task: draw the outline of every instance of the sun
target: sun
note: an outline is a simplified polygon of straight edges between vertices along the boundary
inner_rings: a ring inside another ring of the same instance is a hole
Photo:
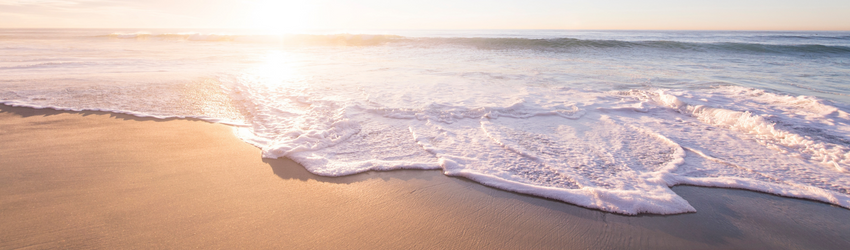
[[[278,34],[287,33],[292,33],[309,29],[310,24],[308,22],[312,11],[312,7],[308,1],[290,0],[277,1],[273,0],[262,0],[253,3],[250,20],[252,28]]]

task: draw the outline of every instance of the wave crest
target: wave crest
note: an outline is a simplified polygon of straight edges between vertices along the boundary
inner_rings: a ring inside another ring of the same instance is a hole
[[[299,46],[307,46],[311,45],[328,46],[358,46],[381,45],[394,40],[403,38],[399,36],[389,35],[349,34],[317,35],[304,34],[292,35],[246,35],[190,33],[172,33],[154,34],[143,32],[135,33],[114,33],[107,35],[97,37],[115,39],[139,40],[174,41],[196,41],[219,42],[244,42],[277,43],[282,45]]]
[[[311,34],[269,35],[241,35],[208,33],[171,33],[153,34],[144,32],[134,33],[113,33],[97,37],[114,39],[141,40],[180,41],[239,42],[277,43],[281,45],[292,46],[374,46],[395,43],[409,45],[428,46],[451,45],[468,46],[480,49],[498,50],[507,49],[554,50],[589,49],[595,50],[618,49],[640,49],[706,51],[740,53],[762,53],[781,54],[785,53],[824,54],[850,54],[850,46],[819,44],[800,44],[786,45],[776,44],[732,42],[691,42],[660,40],[644,41],[600,40],[568,38],[549,38],[545,39],[521,38],[454,37],[450,38],[423,37],[419,38],[379,34],[327,34],[321,35]],[[842,37],[834,37],[834,39],[850,39]]]

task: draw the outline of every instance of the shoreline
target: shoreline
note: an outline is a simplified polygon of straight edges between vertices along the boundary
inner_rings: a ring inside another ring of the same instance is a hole
[[[334,177],[315,176],[290,159],[261,159],[260,150],[236,138],[231,127],[190,118],[156,119],[99,111],[63,111],[0,105],[0,206],[0,248],[150,248],[154,247],[185,248],[207,246],[249,248],[455,248],[459,249],[528,248],[679,248],[701,249],[724,248],[796,248],[837,249],[850,248],[850,241],[841,237],[850,234],[850,210],[825,203],[736,189],[678,186],[671,188],[691,203],[698,212],[678,215],[619,215],[575,206],[568,203],[494,189],[463,178],[445,176],[439,170],[399,170]]]

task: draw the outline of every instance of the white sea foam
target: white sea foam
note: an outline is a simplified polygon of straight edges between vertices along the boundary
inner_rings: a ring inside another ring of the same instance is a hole
[[[743,96],[754,96],[759,97],[744,101],[754,104],[758,107],[773,104],[773,108],[766,114],[755,114],[749,111],[741,111],[712,107],[705,104],[695,105],[688,104],[675,96],[662,91],[645,95],[663,105],[692,116],[705,123],[742,132],[766,147],[833,166],[840,171],[848,171],[847,167],[850,163],[850,148],[846,142],[850,142],[847,132],[849,128],[845,122],[836,122],[826,116],[832,116],[847,121],[848,114],[834,107],[822,104],[818,100],[807,97],[799,97],[779,96],[754,90],[740,90],[740,88],[725,88],[724,92],[744,92]],[[783,111],[786,115],[776,115],[777,111]],[[787,124],[781,128],[776,123]],[[787,116],[800,117],[792,120]],[[775,121],[767,120],[772,117]]]
[[[406,42],[389,42],[400,37],[389,35],[307,35],[297,38],[314,46],[277,46],[272,43],[240,43],[253,36],[224,33],[164,32],[128,32],[61,40],[0,40],[0,102],[11,105],[68,110],[96,110],[159,118],[192,117],[234,125],[237,137],[262,149],[263,157],[292,159],[319,176],[343,176],[373,170],[414,169],[440,169],[447,175],[464,177],[492,187],[555,199],[590,208],[625,214],[649,213],[668,214],[691,212],[695,209],[669,188],[681,184],[748,189],[786,196],[817,200],[850,208],[850,119],[841,83],[846,84],[845,54],[825,51],[799,56],[810,48],[781,42],[762,45],[734,44],[713,51],[714,41],[656,42],[652,39],[551,39],[527,38],[495,39],[476,37],[404,38]],[[833,50],[846,47],[844,43],[830,41]],[[740,47],[748,47],[742,55],[728,53]],[[820,71],[819,80],[806,76]],[[802,84],[810,88],[786,90]],[[770,49],[771,56],[757,54]]]
[[[462,107],[436,104],[424,105],[420,108],[375,107],[368,99],[331,100],[320,95],[309,95],[311,86],[303,85],[271,100],[267,98],[272,90],[261,87],[240,86],[230,90],[251,107],[254,127],[244,127],[239,136],[263,149],[265,158],[287,157],[302,164],[313,173],[331,176],[347,175],[364,171],[409,168],[425,169],[440,168],[448,175],[464,177],[498,188],[556,199],[586,207],[627,214],[646,213],[670,214],[695,211],[689,204],[669,189],[671,185],[686,184],[741,188],[828,202],[848,207],[850,178],[846,171],[848,150],[845,138],[846,123],[829,117],[846,117],[846,113],[812,98],[762,93],[758,99],[748,98],[756,90],[737,87],[726,87],[697,91],[634,90],[628,92],[608,91],[583,91],[570,89],[524,88],[508,98],[522,101],[503,107],[485,106]],[[815,123],[839,125],[814,131],[783,130],[752,112],[775,112],[778,108],[764,109],[763,101],[783,108],[783,123],[808,127]],[[731,100],[749,103],[732,110],[722,108]],[[683,99],[701,100],[699,105],[686,103]],[[466,92],[470,97],[483,93]],[[806,119],[792,118],[803,114]]]

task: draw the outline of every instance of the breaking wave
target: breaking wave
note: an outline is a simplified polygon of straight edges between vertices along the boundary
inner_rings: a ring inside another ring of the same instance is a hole
[[[568,38],[543,38],[539,39],[525,38],[463,37],[442,38],[428,37],[408,37],[393,35],[371,34],[330,34],[326,35],[304,34],[280,35],[244,35],[192,33],[173,33],[155,34],[141,32],[137,33],[114,33],[98,37],[117,39],[143,40],[183,41],[232,42],[251,42],[274,43],[290,46],[371,46],[384,45],[389,43],[396,44],[425,46],[444,45],[453,45],[468,46],[484,49],[522,49],[545,50],[594,49],[646,49],[700,51],[744,53],[759,53],[782,54],[790,53],[817,54],[850,54],[850,46],[819,44],[780,44],[729,42],[689,42],[664,40],[644,41],[600,40]],[[824,37],[794,36],[780,36],[784,38],[803,39],[824,39]],[[850,36],[827,37],[834,40],[850,40]]]

